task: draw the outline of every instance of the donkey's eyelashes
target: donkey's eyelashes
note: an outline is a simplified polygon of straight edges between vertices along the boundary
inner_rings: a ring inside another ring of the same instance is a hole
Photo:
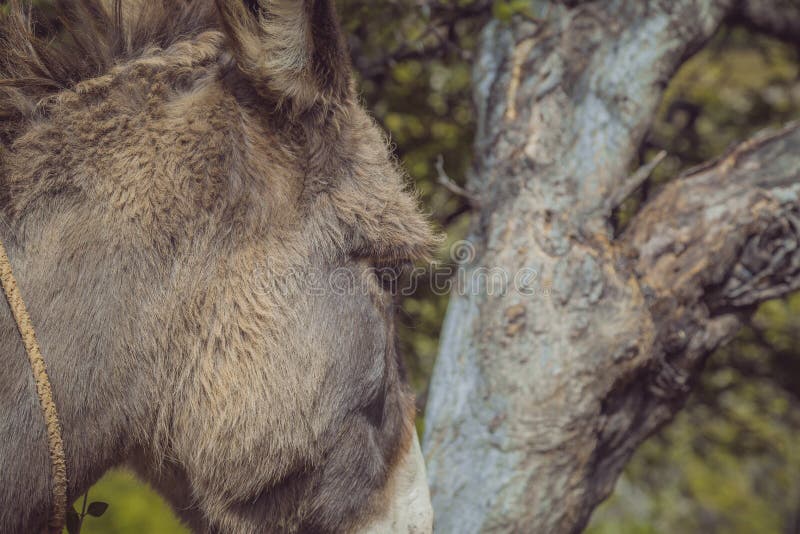
[[[390,291],[394,291],[399,280],[406,274],[411,271],[414,263],[410,260],[394,260],[389,262],[377,260],[372,262],[371,270],[384,290]]]

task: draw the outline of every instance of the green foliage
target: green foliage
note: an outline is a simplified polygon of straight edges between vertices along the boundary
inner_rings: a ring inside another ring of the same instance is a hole
[[[98,501],[88,503],[88,492],[83,496],[81,509],[80,513],[73,507],[67,511],[66,529],[68,534],[80,534],[84,523],[87,517],[93,517],[98,518],[103,516],[110,506],[106,502]]]
[[[189,530],[183,527],[166,504],[157,494],[126,471],[115,470],[110,472],[91,489],[92,498],[97,499],[86,506],[85,514],[92,517],[85,519],[79,530],[68,530],[69,534],[76,532],[83,534],[188,534]],[[76,519],[70,520],[74,524],[80,516],[74,509],[72,514]],[[111,507],[105,503],[111,503]]]
[[[515,15],[526,15],[530,16],[530,0],[495,0],[492,7],[492,13],[494,17],[502,21],[509,21]]]

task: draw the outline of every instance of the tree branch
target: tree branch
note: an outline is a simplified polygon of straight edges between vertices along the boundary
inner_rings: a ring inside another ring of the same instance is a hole
[[[470,208],[475,210],[480,209],[480,201],[468,191],[453,181],[446,172],[444,165],[444,157],[440,154],[437,158],[435,166],[437,171],[437,183],[443,186],[452,194],[465,199]]]
[[[632,220],[628,230],[621,238],[623,245],[634,251],[636,273],[652,314],[657,320],[657,333],[654,350],[681,373],[690,376],[713,350],[737,331],[741,325],[740,318],[749,314],[761,301],[782,296],[800,287],[800,125],[792,124],[777,132],[761,134],[739,146],[720,159],[693,170],[668,185]],[[683,400],[682,388],[667,388],[661,394]]]
[[[621,204],[652,175],[653,172],[667,156],[666,150],[661,150],[653,159],[641,167],[624,181],[606,200],[605,211],[610,212]]]
[[[632,221],[627,232],[620,237],[621,257],[628,257],[651,318],[655,333],[648,347],[649,361],[626,376],[621,376],[616,388],[605,398],[602,417],[610,423],[601,426],[592,468],[594,488],[613,481],[638,445],[675,415],[687,398],[691,387],[708,356],[736,333],[761,300],[783,295],[800,287],[800,226],[796,223],[800,207],[800,125],[792,124],[778,132],[759,135],[720,158],[688,172],[665,187]]]
[[[670,184],[635,217],[624,238],[638,253],[637,270],[643,281],[656,295],[669,294],[682,301],[682,305],[690,304],[688,299],[701,299],[714,314],[752,306],[767,299],[778,297],[800,287],[800,142],[800,124],[794,123],[777,132],[762,134],[742,144],[715,162],[699,167]]]
[[[734,0],[610,0],[606,2],[549,2],[553,12],[544,25],[514,19],[510,24],[490,23],[484,31],[474,68],[474,90],[478,117],[475,170],[465,187],[482,201],[470,233],[474,253],[459,275],[467,284],[451,296],[426,412],[425,450],[438,529],[461,532],[580,532],[595,506],[610,494],[620,473],[638,446],[681,408],[708,354],[732,336],[758,303],[800,286],[800,135],[797,124],[757,138],[677,179],[646,205],[619,239],[610,235],[609,210],[632,191],[649,169],[626,179],[626,172],[649,127],[667,81],[685,59],[710,37],[735,6],[757,5]],[[488,273],[506,274],[506,291],[497,291],[486,283]],[[536,275],[520,287],[526,273]]]

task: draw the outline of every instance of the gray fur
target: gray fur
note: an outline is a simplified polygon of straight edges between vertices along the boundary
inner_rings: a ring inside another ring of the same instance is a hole
[[[64,429],[71,499],[81,494],[111,467],[129,464],[166,497],[197,532],[348,532],[368,522],[387,506],[386,486],[413,433],[413,401],[402,380],[393,338],[392,301],[369,272],[371,263],[421,258],[434,241],[388,152],[383,136],[349,91],[295,91],[279,84],[263,88],[280,59],[241,69],[235,41],[258,42],[264,31],[221,25],[209,2],[194,2],[179,19],[169,3],[150,2],[146,22],[88,1],[76,3],[98,18],[119,21],[112,27],[83,19],[73,28],[90,34],[101,50],[94,64],[104,69],[92,76],[66,64],[73,55],[30,55],[41,46],[17,11],[0,31],[6,58],[0,69],[0,231],[31,314],[48,367]],[[31,374],[9,310],[3,300],[0,315],[0,533],[39,532],[46,521],[51,489],[44,427]],[[312,291],[311,282],[338,269],[351,274],[359,289],[346,295]],[[158,46],[145,46],[147,27],[164,25]],[[345,62],[336,74],[352,82]],[[73,78],[60,77],[54,57]],[[167,16],[183,26],[171,34]],[[328,1],[304,2],[307,10]],[[283,79],[316,84],[301,76]]]

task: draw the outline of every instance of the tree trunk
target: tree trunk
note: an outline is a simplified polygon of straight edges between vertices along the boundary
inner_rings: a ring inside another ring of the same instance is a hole
[[[614,0],[591,2],[531,2],[543,20],[521,17],[508,24],[493,20],[484,30],[474,70],[474,95],[479,115],[474,168],[467,189],[482,201],[480,214],[474,220],[447,315],[427,409],[424,442],[438,533],[502,532],[568,533],[582,531],[596,505],[608,496],[634,449],[680,409],[707,355],[737,332],[742,320],[761,301],[800,287],[800,130],[796,125],[750,141],[723,157],[676,179],[640,211],[624,234],[615,236],[609,223],[611,211],[646,177],[648,168],[629,177],[626,172],[650,124],[664,87],[680,64],[710,37],[728,15],[781,35],[800,30],[797,6],[784,6],[784,17],[770,16],[786,1],[656,0]]]

